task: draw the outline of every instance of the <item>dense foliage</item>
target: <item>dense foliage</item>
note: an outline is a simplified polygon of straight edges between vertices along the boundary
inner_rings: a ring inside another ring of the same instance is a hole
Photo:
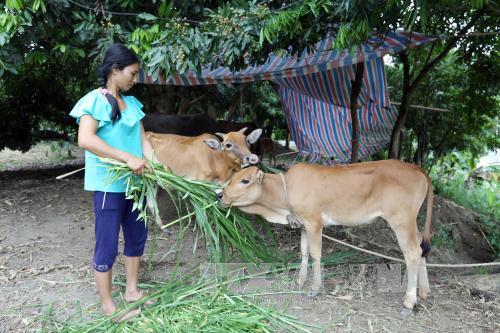
[[[473,65],[461,63],[457,54],[453,53],[444,59],[435,70],[430,72],[413,95],[411,104],[422,106],[432,106],[450,111],[446,112],[410,108],[407,119],[401,157],[405,160],[421,164],[427,167],[438,162],[438,160],[454,151],[468,151],[476,158],[488,151],[500,147],[498,116],[500,112],[499,96],[500,66],[498,62],[483,64],[488,70],[488,75],[478,75],[479,70],[473,69]],[[402,92],[401,82],[398,78],[402,76],[403,65],[397,62],[393,65],[387,66],[388,80],[391,99],[395,101],[400,101]]]
[[[410,50],[401,57],[402,68],[389,73],[395,99],[406,105],[420,103],[462,110],[464,116],[457,125],[451,116],[448,123],[436,119],[429,123],[433,127],[442,124],[442,130],[432,135],[430,140],[442,140],[443,144],[431,143],[438,156],[463,143],[462,137],[479,135],[479,128],[491,129],[492,114],[498,107],[498,42],[498,35],[463,37],[468,32],[494,31],[498,25],[498,3],[488,0],[462,1],[443,0],[439,1],[380,0],[358,1],[349,0],[245,1],[141,1],[127,0],[114,1],[74,0],[7,0],[0,15],[0,114],[5,121],[0,126],[0,146],[26,150],[37,137],[37,131],[47,126],[66,131],[73,122],[66,115],[78,97],[96,85],[95,69],[104,49],[114,41],[121,41],[137,51],[146,70],[155,76],[190,70],[199,71],[202,65],[224,65],[236,70],[265,60],[270,53],[291,54],[310,46],[330,32],[336,34],[334,48],[351,48],[366,39],[373,29],[383,32],[401,28],[446,36],[431,47]],[[256,87],[136,87],[150,111],[178,112],[207,111],[215,116],[244,120],[250,118],[261,125],[277,119],[284,125],[282,113],[276,111],[279,104],[271,87],[261,85]],[[404,127],[407,116],[414,135],[423,120],[408,113],[402,105],[398,125]],[[451,106],[437,94],[428,94],[426,90],[438,89],[438,82]],[[453,73],[435,80],[440,72],[451,68]],[[441,62],[452,49],[454,56],[445,60],[446,66]],[[472,124],[463,131],[459,125],[465,123]],[[490,141],[488,147],[497,146],[496,141]],[[469,106],[474,106],[469,112],[464,111]],[[238,112],[232,112],[236,103]]]
[[[480,227],[486,238],[496,257],[500,257],[500,230],[499,226],[500,218],[500,190],[498,180],[500,174],[498,170],[490,169],[490,174],[485,179],[474,177],[474,171],[476,171],[476,162],[477,160],[473,154],[469,152],[452,152],[441,158],[430,170],[430,174],[436,193],[452,200],[463,206],[476,211],[479,215],[482,223]]]

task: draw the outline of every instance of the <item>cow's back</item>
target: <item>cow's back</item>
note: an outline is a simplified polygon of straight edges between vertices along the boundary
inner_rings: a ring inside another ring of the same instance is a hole
[[[319,210],[329,210],[338,214],[345,210],[347,215],[356,217],[351,211],[356,211],[356,207],[370,207],[374,212],[389,209],[392,204],[396,209],[400,201],[415,203],[419,208],[427,189],[425,175],[418,167],[395,160],[386,160],[360,163],[350,165],[329,167],[310,164],[298,164],[289,169],[285,177],[290,197],[290,203],[299,210],[310,211],[312,206]]]
[[[213,134],[221,131],[217,121],[212,118],[207,114],[204,113],[200,114],[176,115],[155,112],[153,113],[146,114],[142,121],[145,131],[166,134],[173,134],[185,136],[196,136],[205,133]]]
[[[197,180],[216,181],[220,178],[226,178],[226,175],[228,167],[225,162],[225,157],[223,153],[212,149],[203,141],[207,139],[216,139],[216,137],[210,134],[204,134],[194,137],[190,137],[171,134],[163,134],[147,132],[146,134],[152,145],[156,156],[160,162],[169,168],[176,174],[190,179]]]

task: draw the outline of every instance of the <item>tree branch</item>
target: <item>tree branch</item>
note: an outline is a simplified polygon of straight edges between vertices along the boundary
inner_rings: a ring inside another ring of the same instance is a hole
[[[477,12],[472,18],[470,22],[458,32],[457,32],[456,36],[449,40],[447,44],[440,54],[429,63],[425,65],[418,75],[411,84],[409,88],[409,93],[410,95],[413,91],[423,79],[431,69],[437,65],[449,52],[456,44],[458,40],[463,37],[461,35],[465,34],[477,21],[484,13],[485,9],[483,8]]]
[[[228,110],[227,120],[231,120],[237,108],[240,103],[243,93],[250,87],[250,83],[243,83],[236,92],[233,97]]]

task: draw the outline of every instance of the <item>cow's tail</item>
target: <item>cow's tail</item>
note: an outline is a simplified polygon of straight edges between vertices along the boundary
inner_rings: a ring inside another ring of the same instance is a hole
[[[422,257],[426,257],[430,252],[431,248],[430,239],[431,235],[430,234],[432,215],[433,201],[433,187],[430,179],[428,175],[424,173],[427,180],[428,185],[427,196],[427,201],[426,220],[424,228],[422,241],[420,245],[422,249]]]

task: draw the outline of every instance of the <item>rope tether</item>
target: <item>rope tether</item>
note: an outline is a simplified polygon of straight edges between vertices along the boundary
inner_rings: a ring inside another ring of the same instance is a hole
[[[401,259],[385,255],[375,252],[364,249],[358,247],[345,242],[323,234],[322,236],[327,239],[331,240],[343,245],[350,247],[359,251],[367,253],[376,256],[395,261],[405,263],[405,261]],[[496,266],[500,266],[500,262],[488,262],[490,263],[485,263],[463,264],[431,264],[427,263],[426,266],[431,267],[446,267],[450,268],[471,267]]]

